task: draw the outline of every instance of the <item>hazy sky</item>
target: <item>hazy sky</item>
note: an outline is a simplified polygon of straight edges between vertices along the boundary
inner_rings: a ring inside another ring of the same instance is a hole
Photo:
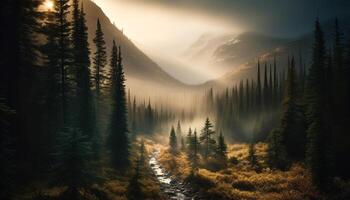
[[[180,55],[195,41],[204,33],[240,33],[246,31],[254,31],[269,35],[285,37],[294,37],[310,31],[316,16],[325,21],[336,16],[342,16],[350,13],[350,0],[92,0],[100,6],[111,20],[118,28],[122,28],[127,36],[143,50],[152,57],[152,54],[164,58],[168,57],[173,59]]]

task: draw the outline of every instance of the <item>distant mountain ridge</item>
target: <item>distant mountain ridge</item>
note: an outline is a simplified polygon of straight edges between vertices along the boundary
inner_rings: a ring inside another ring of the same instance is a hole
[[[312,26],[310,28],[310,32],[296,38],[288,39],[266,36],[256,33],[244,33],[228,40],[217,48],[212,55],[213,62],[220,63],[229,69],[229,71],[221,77],[215,80],[211,80],[199,86],[206,88],[210,87],[219,88],[226,87],[245,79],[256,78],[257,70],[257,62],[259,57],[263,73],[265,62],[266,62],[269,68],[272,63],[275,56],[277,60],[277,70],[280,72],[286,69],[288,57],[294,56],[296,60],[297,66],[303,65],[306,67],[310,66],[313,40]],[[334,28],[334,20],[322,23],[322,27],[325,34],[326,46],[327,50],[331,48],[332,44]],[[344,35],[350,34],[350,20],[341,18],[340,20],[340,27]],[[349,41],[342,41],[345,43]]]

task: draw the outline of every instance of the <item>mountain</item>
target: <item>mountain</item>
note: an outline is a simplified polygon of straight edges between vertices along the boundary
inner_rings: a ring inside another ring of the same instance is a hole
[[[232,38],[221,45],[218,46],[211,57],[216,63],[220,63],[228,69],[228,72],[219,78],[205,83],[200,86],[205,88],[209,87],[220,88],[235,84],[239,81],[249,78],[255,78],[257,73],[257,62],[259,57],[263,72],[265,63],[266,62],[269,68],[273,63],[274,57],[276,57],[277,63],[277,69],[280,73],[287,68],[288,57],[295,56],[297,67],[303,66],[308,67],[311,61],[311,57],[313,40],[313,34],[310,30],[310,32],[298,37],[292,38],[277,38],[270,36],[266,36],[255,33],[244,33]],[[322,27],[325,33],[326,46],[328,49],[332,48],[332,44],[334,27],[334,20],[322,23]],[[350,24],[348,19],[340,19],[340,26],[344,34],[350,33]]]
[[[186,87],[186,85],[177,80],[162,70],[160,66],[152,60],[137,47],[124,33],[114,25],[104,13],[100,7],[90,0],[83,0],[84,8],[85,9],[89,36],[89,42],[92,55],[95,51],[93,40],[95,33],[97,20],[99,17],[102,27],[102,29],[105,35],[105,39],[107,46],[108,55],[109,57],[112,46],[112,41],[113,39],[121,46],[124,60],[125,71],[127,80],[128,87],[134,88],[136,87],[140,88],[141,86],[146,87],[154,87],[150,84],[157,84],[161,85],[165,87]]]

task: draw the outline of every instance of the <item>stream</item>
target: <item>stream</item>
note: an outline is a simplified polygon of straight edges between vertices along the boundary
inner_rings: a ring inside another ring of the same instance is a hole
[[[150,156],[149,164],[154,174],[161,185],[160,184],[161,191],[165,193],[171,200],[192,200],[203,199],[201,198],[196,198],[196,196],[191,190],[189,185],[183,183],[182,181],[172,178],[168,172],[166,172],[164,168],[160,165],[158,161],[159,151],[155,150]]]

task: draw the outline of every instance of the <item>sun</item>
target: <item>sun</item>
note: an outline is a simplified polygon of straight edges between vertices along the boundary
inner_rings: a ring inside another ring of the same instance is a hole
[[[43,5],[43,6],[46,8],[44,9],[49,11],[54,9],[54,2],[51,0],[46,0]]]

